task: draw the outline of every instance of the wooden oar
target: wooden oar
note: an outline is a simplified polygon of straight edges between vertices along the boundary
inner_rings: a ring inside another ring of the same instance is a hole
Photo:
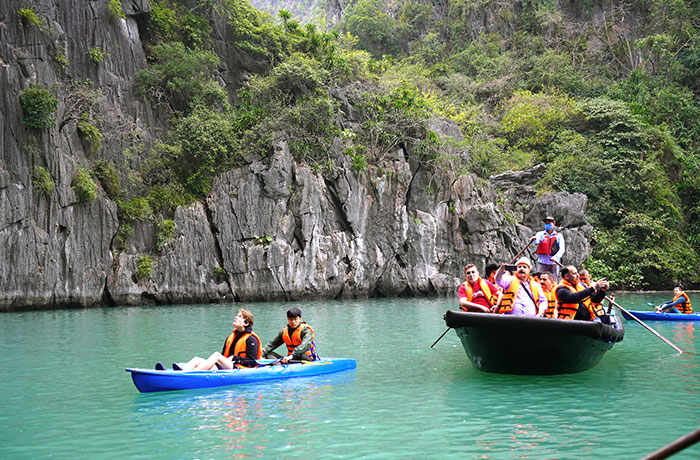
[[[684,351],[675,345],[656,331],[627,310],[625,309],[613,300],[606,296],[605,298],[618,308],[655,335],[673,348],[680,353],[684,353]]]
[[[699,428],[685,435],[647,456],[646,456],[641,460],[658,460],[667,458],[676,453],[700,441],[700,428]]]
[[[450,327],[448,327],[442,334],[430,347],[431,348],[433,348],[444,336],[450,329]]]
[[[530,240],[528,244],[508,263],[511,264],[512,264],[517,261],[517,260],[524,251],[532,244],[533,240]]]
[[[533,240],[530,240],[526,246],[508,263],[510,264],[514,263],[525,250],[532,244]],[[449,331],[450,327],[448,327],[436,341],[432,344],[430,348],[432,348],[443,338],[445,334]]]

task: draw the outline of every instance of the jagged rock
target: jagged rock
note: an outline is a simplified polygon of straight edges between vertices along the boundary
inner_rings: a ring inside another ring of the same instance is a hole
[[[591,229],[585,218],[586,197],[563,193],[538,198],[534,189],[544,167],[492,176],[487,182],[472,175],[429,167],[412,158],[417,138],[383,155],[381,162],[359,173],[352,168],[341,141],[335,143],[331,153],[338,169],[321,174],[293,158],[285,142],[276,142],[271,159],[250,153],[245,159],[247,165],[218,176],[206,201],[175,211],[175,236],[160,248],[156,247],[156,222],[129,223],[135,231],[122,246],[118,233],[117,205],[99,187],[94,202],[78,202],[72,185],[80,164],[87,167],[100,160],[141,164],[148,148],[167,127],[164,113],[134,94],[133,81],[137,72],[146,66],[141,38],[151,6],[146,0],[122,2],[126,18],[111,19],[105,2],[36,0],[31,5],[44,21],[42,28],[20,26],[17,13],[27,2],[10,0],[0,4],[0,116],[0,268],[0,309],[48,307],[255,300],[342,298],[411,295],[454,295],[462,277],[464,263],[475,263],[481,270],[489,262],[509,261],[540,228],[543,214],[554,213],[568,243],[564,262],[579,264],[590,252]],[[219,77],[232,96],[249,74],[267,70],[270,62],[252,51],[248,56],[236,46],[228,19],[212,13],[213,45],[221,60]],[[103,145],[99,152],[89,152],[77,129],[68,74],[80,80],[88,78],[101,90],[96,109],[102,117]],[[55,126],[39,131],[25,127],[18,95],[33,82],[52,89],[59,100]],[[455,123],[431,119],[428,129],[460,141],[461,135]],[[33,174],[39,165],[47,170],[55,187],[47,196],[34,184]],[[352,126],[355,108],[337,87],[333,90]],[[150,276],[136,277],[138,266],[146,255],[152,260]],[[107,52],[100,64],[88,58],[91,47]],[[325,4],[336,12],[338,17],[349,2],[336,0]],[[470,13],[482,20],[493,17],[494,6]],[[468,152],[445,147],[444,155],[467,158]]]

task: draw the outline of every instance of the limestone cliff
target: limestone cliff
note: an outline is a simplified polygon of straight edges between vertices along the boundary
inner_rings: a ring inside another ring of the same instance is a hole
[[[155,225],[148,220],[138,224],[124,246],[116,241],[119,220],[116,205],[99,185],[94,201],[78,197],[74,185],[81,167],[92,168],[100,159],[137,165],[144,148],[154,142],[167,125],[162,113],[133,94],[134,74],[146,66],[142,36],[150,6],[146,0],[122,2],[125,18],[111,18],[105,1],[33,1],[40,23],[23,26],[17,13],[25,2],[11,0],[0,3],[0,290],[0,310],[70,306],[82,306],[382,296],[455,295],[465,263],[507,262],[539,228],[544,214],[555,214],[567,239],[567,262],[578,264],[588,255],[591,229],[585,218],[586,196],[565,193],[537,198],[534,192],[539,170],[500,175],[486,182],[473,176],[434,171],[413,163],[401,147],[386,158],[382,174],[376,165],[363,175],[346,165],[330,177],[317,174],[308,166],[294,160],[285,142],[278,142],[272,159],[252,159],[248,164],[218,177],[207,201],[176,210],[174,236],[158,250],[154,242]],[[33,82],[50,89],[59,102],[55,124],[42,131],[25,126],[18,96]],[[217,54],[222,57],[221,80],[232,90],[248,72],[259,71],[262,65],[226,48],[226,24],[214,24]],[[100,150],[95,153],[79,128],[80,112],[99,112],[104,134]],[[37,167],[46,169],[55,188],[47,194],[37,185]],[[150,277],[137,276],[139,262],[146,254],[153,260]],[[78,82],[89,79],[100,91],[87,101]],[[102,60],[90,53],[100,49]]]

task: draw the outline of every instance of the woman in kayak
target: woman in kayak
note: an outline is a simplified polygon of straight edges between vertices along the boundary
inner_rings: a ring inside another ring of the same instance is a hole
[[[665,313],[678,313],[689,314],[693,312],[689,297],[683,291],[680,286],[674,287],[674,296],[673,300],[664,303],[655,308],[657,311]]]
[[[257,367],[256,359],[260,359],[262,355],[259,337],[251,330],[254,322],[253,316],[247,309],[240,309],[233,322],[234,329],[225,342],[221,353],[215,352],[207,359],[195,357],[185,364],[181,366],[176,363],[172,364],[173,370],[191,371],[195,370],[228,369],[248,367]],[[163,370],[164,366],[160,363],[156,363],[156,370]]]

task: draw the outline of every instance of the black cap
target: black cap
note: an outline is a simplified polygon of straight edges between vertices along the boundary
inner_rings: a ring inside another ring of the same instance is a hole
[[[551,216],[546,216],[543,221],[545,222],[549,221],[556,222],[555,218]]]

